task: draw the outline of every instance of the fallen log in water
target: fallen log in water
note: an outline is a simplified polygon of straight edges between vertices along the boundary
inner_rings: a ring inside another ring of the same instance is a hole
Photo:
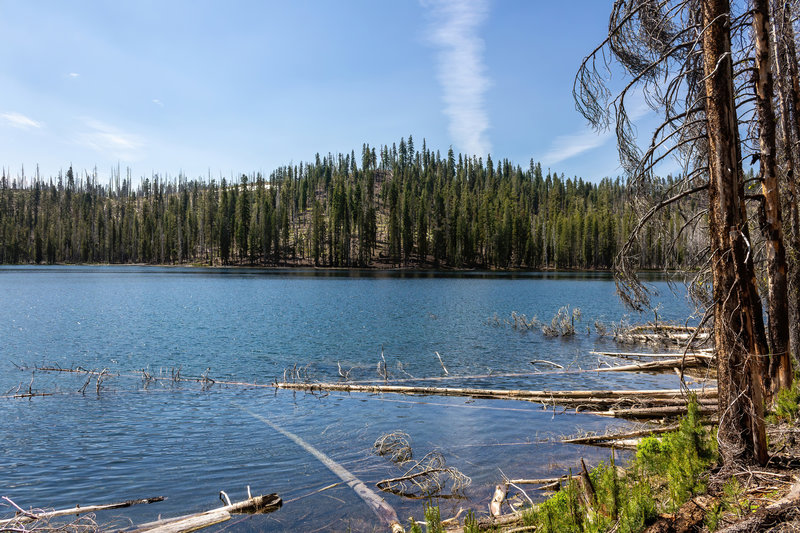
[[[108,504],[88,505],[82,506],[78,505],[72,508],[59,510],[42,512],[26,511],[21,509],[7,497],[2,497],[18,509],[18,515],[13,518],[5,519],[0,520],[0,527],[4,526],[13,522],[18,524],[27,523],[39,520],[48,520],[52,518],[90,513],[106,510],[122,508],[140,504],[147,504],[164,501],[165,497],[160,496],[144,499],[130,500],[123,502]]]
[[[709,361],[687,356],[685,359],[681,357],[672,359],[668,359],[625,365],[605,367],[592,370],[598,372],[626,372],[671,370],[673,368],[679,368],[682,366],[686,368],[704,366],[708,366]]]
[[[166,519],[140,525],[129,533],[184,533],[204,528],[230,519],[232,514],[249,514],[266,513],[274,511],[281,507],[283,500],[276,494],[269,494],[253,497],[249,497],[245,500],[227,505],[207,511],[178,517]]]
[[[269,419],[251,411],[243,406],[237,406],[242,410],[264,423],[291,440],[316,458],[345,483],[367,504],[381,521],[394,533],[402,533],[404,529],[400,523],[395,510],[386,502],[343,466],[326,455],[295,434],[277,425]]]
[[[561,443],[602,445],[605,443],[613,443],[614,441],[625,440],[657,434],[667,433],[679,429],[678,424],[665,427],[657,428],[649,428],[637,431],[610,434],[596,435],[590,435],[562,440]]]
[[[668,406],[664,407],[639,407],[612,409],[605,411],[586,411],[587,414],[591,414],[619,418],[642,419],[667,418],[682,416],[686,414],[688,410],[686,406]],[[712,405],[705,403],[700,403],[698,407],[701,415],[706,415],[710,414],[716,410],[716,405]]]
[[[684,354],[688,358],[694,358],[711,360],[715,360],[715,355],[710,352],[689,352],[685,354],[677,352],[664,353],[636,352],[615,352],[591,351],[590,353],[594,355],[635,359],[639,359],[656,358],[660,359],[669,358],[683,358]]]
[[[391,385],[361,385],[349,383],[312,383],[282,382],[273,384],[277,388],[314,392],[319,391],[357,392],[376,394],[387,393],[422,395],[461,396],[475,398],[504,399],[514,399],[539,403],[548,407],[556,405],[590,412],[599,412],[612,417],[608,412],[623,406],[643,408],[671,408],[685,412],[686,392],[678,389],[660,390],[600,390],[554,391],[512,390],[461,388],[420,387]],[[707,410],[713,410],[716,405],[717,389],[694,390],[702,406]]]
[[[581,390],[559,391],[507,389],[492,389],[406,386],[392,385],[365,385],[346,383],[302,382],[279,382],[272,385],[277,388],[292,390],[317,391],[358,392],[377,394],[386,393],[474,397],[508,399],[520,399],[558,403],[562,400],[597,399],[601,398],[614,399],[634,397],[638,398],[663,399],[685,398],[685,392],[679,389],[635,390]],[[694,390],[699,398],[716,398],[717,389]]]
[[[668,324],[644,324],[631,327],[629,331],[633,332],[656,331],[669,331],[691,333],[697,331],[697,328],[692,326],[684,326]],[[708,333],[709,329],[703,328],[699,333]]]

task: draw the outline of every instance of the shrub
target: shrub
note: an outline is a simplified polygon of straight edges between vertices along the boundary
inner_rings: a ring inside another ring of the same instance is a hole
[[[781,420],[791,423],[796,422],[800,408],[800,382],[794,381],[791,387],[779,391],[777,395],[774,407],[774,415],[773,420],[776,422]]]

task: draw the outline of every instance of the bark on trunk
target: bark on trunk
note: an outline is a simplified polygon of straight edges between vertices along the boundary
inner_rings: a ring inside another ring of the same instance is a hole
[[[800,138],[800,80],[798,80],[798,69],[792,22],[791,4],[781,2],[781,24],[780,39],[778,39],[780,56],[784,61],[778,61],[779,68],[785,67],[786,72],[779,76],[779,91],[782,107],[782,123],[784,130],[784,141],[787,165],[786,178],[791,193],[790,212],[792,233],[790,243],[790,256],[793,260],[789,264],[790,343],[795,365],[800,363],[800,214],[797,209],[800,198],[800,192],[794,176],[795,160],[794,142]]]
[[[772,69],[772,52],[770,32],[769,0],[754,0],[753,24],[755,44],[756,75],[755,79],[756,105],[759,117],[760,173],[763,194],[761,220],[766,243],[768,295],[767,301],[770,354],[768,372],[770,396],[774,396],[778,391],[791,385],[792,377],[791,360],[789,354],[789,322],[787,266],[778,178],[777,174],[775,116],[772,100],[774,92]]]
[[[702,5],[704,66],[709,159],[709,218],[712,264],[714,311],[714,331],[718,365],[720,423],[719,428],[720,452],[726,465],[764,463],[767,459],[766,437],[763,416],[763,387],[758,360],[768,355],[760,301],[756,287],[744,199],[737,117],[735,108],[730,36],[730,6],[728,0],[704,0]]]

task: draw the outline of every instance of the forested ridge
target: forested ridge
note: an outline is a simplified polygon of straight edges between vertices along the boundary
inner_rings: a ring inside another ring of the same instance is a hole
[[[542,171],[541,165],[532,161],[526,170],[509,162],[456,156],[451,149],[445,158],[425,148],[415,150],[413,136],[379,150],[363,145],[359,161],[354,153],[316,157],[314,162],[278,168],[267,178],[257,173],[226,179],[151,176],[137,181],[114,171],[108,184],[100,184],[95,173],[78,175],[71,168],[50,179],[0,176],[0,264],[125,263],[363,267],[377,266],[508,269],[611,269],[617,251],[627,239],[636,220],[624,182],[607,178],[595,183]],[[642,268],[680,267],[697,244],[681,230],[685,223],[683,211],[695,211],[690,204],[687,209],[665,209],[637,242]],[[671,177],[650,184],[657,189],[672,187]]]

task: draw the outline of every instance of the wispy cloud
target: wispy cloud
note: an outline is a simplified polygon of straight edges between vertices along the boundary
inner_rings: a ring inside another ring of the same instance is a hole
[[[541,156],[542,163],[546,165],[553,165],[576,156],[605,144],[613,135],[612,131],[599,132],[589,129],[588,130],[573,134],[559,136],[554,139],[548,152]]]
[[[78,142],[83,145],[106,155],[125,161],[133,161],[139,159],[145,143],[141,137],[123,131],[100,121],[92,119],[84,119],[85,130],[78,135]]]
[[[485,94],[490,84],[483,59],[484,43],[479,35],[479,31],[488,14],[488,0],[430,0],[422,3],[430,8],[434,16],[431,27],[433,44],[438,48],[438,79],[443,91],[444,113],[449,118],[449,131],[459,150],[471,155],[486,155],[492,150],[488,136],[489,120],[484,101]]]
[[[79,73],[71,72],[68,75],[68,77],[72,78],[76,78],[80,76],[80,74]]]
[[[42,124],[20,113],[14,112],[0,113],[0,117],[13,127],[22,129],[41,128]]]
[[[164,103],[158,99],[152,99],[152,102],[160,107],[164,107]]]

